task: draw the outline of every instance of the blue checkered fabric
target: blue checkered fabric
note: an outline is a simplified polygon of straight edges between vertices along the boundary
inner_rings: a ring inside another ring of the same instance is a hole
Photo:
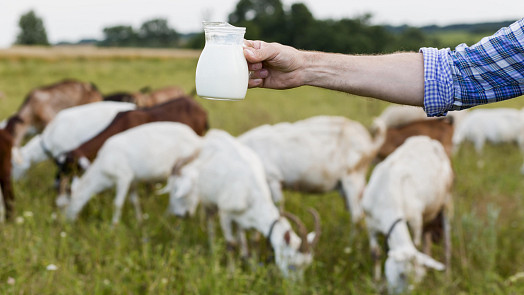
[[[524,91],[524,18],[502,29],[493,35],[485,38],[470,47],[462,43],[453,50],[447,49],[424,48],[420,49],[424,56],[424,73],[425,77],[424,96],[424,107],[428,116],[440,116],[445,115],[447,111],[464,109],[482,104],[496,102],[523,95]]]

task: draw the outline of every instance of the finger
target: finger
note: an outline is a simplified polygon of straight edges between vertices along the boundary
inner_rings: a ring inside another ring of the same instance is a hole
[[[248,68],[250,71],[254,71],[262,69],[262,63],[254,63],[252,64],[248,64]]]
[[[253,41],[244,39],[244,47],[254,47],[253,45]]]
[[[252,79],[263,79],[267,78],[269,73],[268,72],[266,69],[260,69],[262,70],[255,71],[251,71],[249,75],[249,78]]]
[[[260,49],[262,46],[263,41],[255,40],[257,41],[253,41],[253,47],[256,49]]]
[[[263,41],[255,40],[250,40],[244,39],[244,47],[249,47],[257,49],[260,49],[262,46]]]
[[[263,79],[250,79],[248,83],[248,87],[250,88],[261,87],[263,83]]]
[[[261,47],[257,49],[255,43],[255,47],[244,47],[244,55],[247,61],[251,63],[256,63],[261,62],[268,59],[268,58],[272,57],[278,53],[276,49],[274,47],[270,46],[261,46]]]
[[[243,51],[244,53],[244,55],[247,61],[254,64],[255,63],[259,63],[263,60],[259,60],[256,56],[255,53],[251,47],[244,47]]]

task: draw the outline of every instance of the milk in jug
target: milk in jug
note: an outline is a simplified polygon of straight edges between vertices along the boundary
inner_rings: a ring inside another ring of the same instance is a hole
[[[195,81],[197,94],[203,98],[221,100],[243,100],[247,91],[249,75],[247,63],[243,53],[243,46],[245,27],[236,27],[224,22],[204,22],[205,38],[206,42],[197,64]]]

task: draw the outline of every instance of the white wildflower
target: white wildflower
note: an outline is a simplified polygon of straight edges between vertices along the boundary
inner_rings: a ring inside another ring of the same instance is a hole
[[[67,235],[67,233],[62,231],[61,233],[60,231],[60,237],[65,238]]]
[[[15,220],[16,223],[19,224],[23,224],[24,222],[24,218],[22,216],[18,216]]]
[[[14,285],[15,283],[15,279],[11,277],[8,277],[7,282],[8,285]]]
[[[54,271],[58,269],[58,268],[57,266],[53,264],[50,264],[45,268],[49,271]]]
[[[23,214],[24,217],[28,218],[33,217],[33,212],[31,211],[24,211]]]

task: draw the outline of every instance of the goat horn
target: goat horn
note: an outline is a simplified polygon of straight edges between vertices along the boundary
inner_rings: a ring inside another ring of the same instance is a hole
[[[305,226],[300,219],[296,216],[288,212],[282,212],[282,215],[287,218],[294,222],[297,226],[298,228],[298,232],[301,239],[301,243],[299,248],[299,252],[304,253],[308,253],[309,251],[309,245],[307,241],[307,230]]]
[[[311,249],[312,249],[315,247],[319,240],[319,238],[321,234],[321,226],[319,213],[314,209],[312,208],[308,208],[308,211],[313,215],[315,228],[315,236],[312,242],[309,244]]]

